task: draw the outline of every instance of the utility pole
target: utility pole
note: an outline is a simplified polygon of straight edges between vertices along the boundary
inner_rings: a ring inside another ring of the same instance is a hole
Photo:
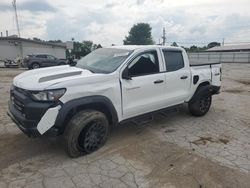
[[[16,0],[13,0],[12,4],[14,9],[15,17],[16,25],[19,39],[21,37],[20,34],[19,24],[18,19],[17,11],[16,4]]]
[[[163,40],[162,45],[165,45],[166,43],[166,35],[165,26],[163,29],[163,34],[162,38]]]

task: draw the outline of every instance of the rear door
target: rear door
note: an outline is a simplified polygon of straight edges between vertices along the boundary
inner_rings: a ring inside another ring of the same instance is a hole
[[[55,57],[50,55],[47,55],[48,61],[48,63],[49,61],[48,66],[53,66],[57,65],[57,62]]]
[[[48,62],[47,55],[43,54],[38,54],[40,55],[36,55],[36,58],[38,58],[38,63],[41,65],[39,66],[45,67],[43,66],[48,66]]]
[[[159,57],[160,53],[159,49],[155,50],[145,51],[136,55],[128,64],[129,73],[131,77],[131,80],[121,79],[122,98],[123,114],[123,119],[125,119],[159,109],[163,107],[163,103],[165,96],[164,92],[165,88],[165,78],[164,73],[161,72],[163,68],[162,65],[162,61]]]
[[[166,102],[167,106],[183,103],[189,95],[191,79],[190,70],[189,66],[187,63],[185,64],[182,52],[181,50],[167,50],[163,49],[162,51],[164,62],[165,60],[165,65],[166,71],[164,75],[165,76],[166,84],[165,83]]]

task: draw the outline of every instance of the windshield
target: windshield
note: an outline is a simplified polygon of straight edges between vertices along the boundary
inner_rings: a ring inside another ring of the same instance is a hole
[[[76,67],[87,69],[95,73],[110,73],[116,70],[132,52],[131,50],[118,49],[112,48],[100,48],[94,51],[82,58],[78,61]]]

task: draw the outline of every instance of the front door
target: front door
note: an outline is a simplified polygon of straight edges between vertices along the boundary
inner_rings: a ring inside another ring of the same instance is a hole
[[[164,73],[160,73],[160,69],[158,57],[158,52],[155,50],[140,53],[130,62],[128,66],[129,74],[132,78],[130,80],[126,79],[121,79],[122,95],[123,115],[123,119],[126,119],[132,117],[162,108],[165,96],[164,89],[165,91],[165,77]]]

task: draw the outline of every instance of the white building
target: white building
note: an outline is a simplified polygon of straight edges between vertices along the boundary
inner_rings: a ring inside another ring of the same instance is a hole
[[[0,37],[0,59],[14,59],[17,57],[25,57],[26,55],[38,53],[44,53],[49,54],[61,59],[65,59],[66,57],[66,45],[63,43],[52,43],[27,39],[15,37]]]
[[[205,51],[210,52],[250,52],[250,44],[241,44],[239,45],[230,45],[220,46],[216,46]]]

